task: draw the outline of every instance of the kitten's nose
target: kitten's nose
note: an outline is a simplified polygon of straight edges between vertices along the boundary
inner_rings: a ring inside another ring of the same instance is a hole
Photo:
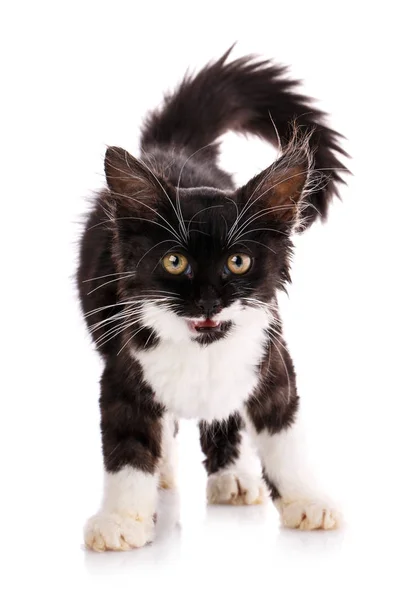
[[[217,313],[221,310],[221,301],[217,298],[200,298],[196,303],[197,305],[207,317],[209,317]]]

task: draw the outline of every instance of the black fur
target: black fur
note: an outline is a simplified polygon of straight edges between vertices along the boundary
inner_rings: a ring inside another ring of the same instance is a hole
[[[199,423],[200,433],[200,441],[202,450],[206,456],[204,463],[208,474],[212,474],[234,463],[239,455],[239,449],[241,438],[241,430],[244,424],[239,414],[233,414],[224,422],[214,421],[209,424],[203,421]]]
[[[288,143],[292,135],[291,125],[294,120],[303,131],[311,132],[310,145],[315,151],[315,170],[321,170],[326,185],[310,196],[304,216],[309,226],[319,215],[325,219],[331,198],[337,191],[337,184],[342,182],[341,170],[345,170],[335,153],[346,155],[340,145],[341,135],[326,126],[326,114],[314,107],[312,99],[298,92],[299,81],[289,78],[286,68],[255,57],[244,57],[228,63],[229,51],[216,62],[207,66],[194,77],[187,76],[172,96],[166,97],[165,107],[149,116],[143,129],[142,143],[145,151],[152,152],[153,147],[187,149],[189,154],[209,144],[205,158],[209,172],[210,164],[215,165],[218,154],[218,145],[215,141],[220,135],[229,130],[257,135],[274,145],[278,146],[278,136],[283,147]],[[227,185],[220,183],[219,187],[230,187],[227,179]],[[214,182],[220,176],[215,172]],[[196,160],[202,160],[200,152]],[[201,185],[209,185],[202,179]]]
[[[304,229],[319,216],[326,217],[330,200],[337,191],[343,167],[336,154],[345,154],[339,145],[340,135],[323,124],[325,115],[314,108],[310,100],[297,92],[297,82],[288,77],[284,68],[250,57],[227,63],[228,53],[195,76],[186,78],[160,111],[151,114],[143,127],[141,160],[136,159],[120,148],[109,148],[104,162],[108,187],[96,199],[83,235],[77,279],[82,307],[93,339],[105,362],[100,401],[104,462],[107,470],[114,471],[128,464],[153,473],[161,456],[161,422],[164,409],[143,377],[140,365],[130,355],[129,348],[146,350],[160,343],[156,331],[141,321],[140,307],[153,300],[166,301],[170,309],[185,318],[199,318],[203,313],[201,306],[208,305],[207,318],[216,318],[220,310],[238,299],[244,304],[254,298],[272,306],[277,292],[290,281],[289,270],[292,247],[289,235],[299,218]],[[257,431],[267,428],[273,434],[292,424],[298,405],[294,369],[281,335],[278,324],[272,332],[276,345],[268,346],[259,369],[259,385],[252,398],[244,398],[247,412]],[[234,189],[232,177],[219,168],[217,138],[228,129],[258,135],[276,146],[278,134],[282,150],[281,158],[240,189]],[[201,423],[201,441],[207,470],[210,474],[227,465],[237,457],[242,425],[238,416],[231,416],[225,425]],[[162,257],[169,252],[184,254],[190,262],[191,272],[178,276],[169,274],[162,266]],[[251,258],[251,267],[245,275],[237,276],[225,271],[228,256],[246,252]],[[226,322],[221,329],[202,333],[196,340],[203,345],[212,344],[231,333],[232,324]],[[269,480],[266,465],[264,477],[276,498],[280,493]],[[244,236],[242,228],[246,219],[253,219]]]
[[[102,378],[100,402],[102,442],[105,468],[110,472],[115,472],[127,465],[137,468],[150,473],[154,473],[161,455],[161,418],[164,412],[164,408],[154,400],[154,394],[147,384],[142,380],[139,369],[120,361],[108,359]]]
[[[266,485],[270,493],[271,499],[275,501],[276,500],[280,498],[281,496],[278,489],[268,476],[266,471],[264,467],[263,472],[263,478]]]

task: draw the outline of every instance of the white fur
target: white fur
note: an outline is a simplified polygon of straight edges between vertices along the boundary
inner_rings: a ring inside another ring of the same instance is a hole
[[[265,485],[262,479],[260,462],[246,432],[243,432],[239,449],[240,453],[238,459],[232,464],[208,477],[207,488],[207,499],[210,504],[227,504],[242,505],[259,504],[263,502],[267,496]]]
[[[102,506],[98,513],[89,519],[85,527],[84,534],[85,543],[87,547],[97,551],[112,550],[124,550],[142,546],[153,539],[154,531],[154,522],[153,518],[156,510],[157,499],[158,477],[130,467],[126,466],[116,473],[104,472],[104,490]]]
[[[275,503],[280,513],[282,524],[286,527],[307,530],[322,529],[327,530],[336,528],[340,525],[342,518],[338,510],[332,506],[330,501],[310,498],[299,498],[299,499],[287,501],[282,499],[277,500]]]
[[[163,418],[162,429],[162,456],[159,468],[160,476],[160,487],[166,489],[172,489],[176,487],[177,481],[177,465],[178,467],[177,439],[174,435],[175,427],[175,420],[173,416],[167,413]]]
[[[162,307],[151,305],[145,307],[143,320],[146,325],[155,329],[160,339],[159,344],[154,348],[141,351],[132,351],[142,366],[145,379],[152,387],[158,400],[163,404],[176,416],[209,420],[226,418],[240,408],[256,387],[258,379],[257,368],[265,350],[266,336],[264,330],[270,322],[270,317],[263,308],[244,307],[237,302],[217,315],[220,321],[232,320],[233,326],[225,338],[202,347],[195,339],[196,334],[191,332],[185,319]]]
[[[282,524],[288,527],[304,529],[332,529],[340,523],[340,513],[332,506],[332,502],[321,494],[309,465],[301,419],[299,415],[294,424],[280,433],[270,434],[266,429],[258,434],[248,418],[247,423],[248,429],[256,443],[264,467],[269,478],[279,491],[281,498],[274,502],[280,512]]]

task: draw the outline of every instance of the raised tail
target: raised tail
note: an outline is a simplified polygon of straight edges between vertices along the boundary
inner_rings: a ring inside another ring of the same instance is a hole
[[[304,219],[308,226],[319,216],[326,218],[329,203],[333,196],[338,194],[337,184],[343,181],[342,172],[346,170],[336,155],[347,155],[340,145],[341,135],[324,124],[326,114],[314,107],[312,99],[297,92],[299,81],[287,77],[287,68],[250,55],[227,63],[231,48],[217,61],[206,66],[194,77],[187,76],[173,93],[166,97],[162,109],[151,113],[145,123],[142,134],[142,145],[144,149],[156,146],[172,146],[193,152],[216,141],[227,130],[258,135],[277,147],[285,148],[292,138],[293,124],[309,138],[310,148],[314,155],[314,171],[319,172],[321,185],[308,196]]]

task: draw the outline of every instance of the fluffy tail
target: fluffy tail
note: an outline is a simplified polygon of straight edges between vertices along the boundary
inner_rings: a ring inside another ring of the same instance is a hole
[[[297,92],[299,82],[289,78],[285,67],[275,65],[268,60],[259,60],[251,55],[227,63],[231,48],[219,60],[206,66],[194,77],[187,76],[172,95],[166,97],[163,107],[149,115],[142,132],[142,145],[145,150],[153,145],[188,149],[193,152],[216,141],[219,136],[229,130],[258,135],[274,145],[284,148],[291,140],[294,124],[310,139],[310,148],[314,155],[314,170],[319,173],[322,185],[307,197],[308,206],[304,216],[308,226],[319,216],[326,217],[328,206],[332,197],[338,195],[337,184],[343,181],[341,173],[346,170],[336,154],[348,156],[339,144],[342,136],[324,124],[325,114],[314,107],[311,99]]]

